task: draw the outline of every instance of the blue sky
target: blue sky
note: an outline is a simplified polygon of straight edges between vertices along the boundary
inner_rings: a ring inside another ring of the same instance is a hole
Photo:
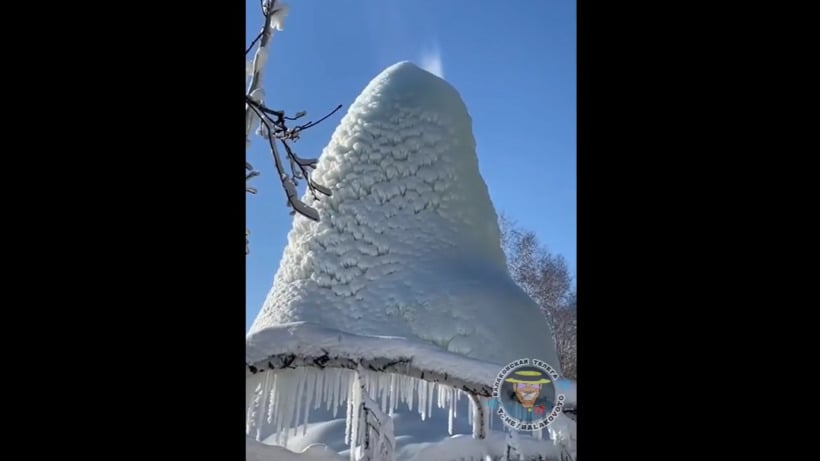
[[[441,73],[459,91],[472,117],[480,168],[497,211],[515,219],[522,227],[533,230],[552,253],[564,255],[574,276],[576,264],[576,0],[517,0],[512,2],[453,0],[284,0],[291,6],[282,32],[275,32],[264,78],[267,104],[292,114],[305,109],[309,120],[318,118],[340,103],[345,106],[327,121],[305,132],[294,148],[301,157],[318,157],[350,104],[372,78],[394,62],[408,60]],[[272,285],[292,222],[271,156],[262,139],[254,136],[247,158],[262,174],[251,182],[260,191],[246,200],[251,252],[246,259],[246,324],[250,327]],[[263,23],[258,0],[246,0],[247,47]]]

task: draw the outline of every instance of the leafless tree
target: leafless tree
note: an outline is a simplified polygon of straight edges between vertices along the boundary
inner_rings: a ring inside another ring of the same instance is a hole
[[[280,181],[287,197],[287,206],[292,208],[291,214],[298,213],[310,219],[319,221],[319,215],[317,211],[300,200],[297,196],[297,188],[300,180],[304,180],[314,199],[318,200],[320,195],[332,196],[331,190],[313,181],[310,175],[319,160],[312,158],[302,158],[295,153],[292,144],[298,140],[303,131],[318,124],[340,109],[340,104],[328,114],[315,122],[311,121],[294,127],[288,127],[287,122],[294,121],[306,116],[306,111],[301,111],[292,116],[286,116],[284,111],[272,109],[264,104],[265,94],[262,83],[263,72],[268,58],[271,40],[274,30],[282,31],[284,18],[288,11],[288,7],[277,0],[260,0],[264,23],[263,27],[246,51],[246,56],[256,47],[256,52],[252,61],[247,63],[247,73],[250,80],[246,97],[246,148],[250,146],[250,134],[258,126],[257,134],[266,140],[274,160]],[[249,180],[260,174],[246,160],[246,193],[255,194],[257,189],[249,185]],[[290,173],[286,172],[279,151],[280,143],[284,150],[290,167]],[[246,256],[249,252],[248,231],[246,229]]]
[[[561,367],[565,376],[575,379],[577,367],[576,340],[577,321],[576,294],[572,287],[572,279],[566,261],[563,256],[550,253],[547,248],[540,243],[534,232],[522,229],[512,220],[503,215],[499,219],[502,236],[502,246],[507,258],[507,265],[513,279],[541,308],[553,332]]]

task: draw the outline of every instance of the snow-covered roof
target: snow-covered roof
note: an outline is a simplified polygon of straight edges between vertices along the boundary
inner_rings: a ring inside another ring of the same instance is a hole
[[[294,368],[298,366],[307,366],[321,368],[345,368],[354,370],[361,364],[375,371],[396,372],[433,382],[439,382],[458,389],[463,389],[487,397],[491,396],[493,382],[500,370],[500,366],[450,353],[428,343],[392,337],[372,337],[350,334],[314,325],[302,323],[293,323],[268,328],[257,333],[246,345],[246,360],[252,373],[268,369]]]

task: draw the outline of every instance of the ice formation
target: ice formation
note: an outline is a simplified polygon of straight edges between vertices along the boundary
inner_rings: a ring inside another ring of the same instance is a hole
[[[319,160],[313,179],[333,190],[333,196],[316,201],[307,193],[302,201],[319,211],[320,223],[296,216],[272,289],[247,338],[247,433],[252,439],[296,449],[313,440],[329,444],[341,455],[346,450],[334,441],[342,439],[350,459],[407,459],[413,455],[405,442],[415,436],[393,433],[394,423],[408,412],[418,412],[417,418],[427,423],[434,413],[444,425],[437,434],[442,446],[426,445],[419,459],[445,459],[469,444],[455,432],[483,440],[461,454],[468,458],[502,451],[505,438],[485,433],[493,424],[486,397],[496,375],[506,363],[525,357],[541,359],[559,369],[550,329],[536,304],[510,279],[501,247],[496,214],[479,171],[470,117],[457,91],[443,80],[405,61],[391,66],[370,82],[348,111]],[[553,441],[541,441],[539,436],[526,438],[536,452],[554,454]],[[308,436],[309,429],[328,436],[322,439]]]
[[[522,357],[541,358],[557,368],[558,363],[551,334],[538,306],[512,281],[505,266],[496,214],[479,171],[470,117],[457,91],[446,82],[406,61],[393,65],[374,78],[349,109],[321,156],[313,178],[333,190],[333,196],[316,201],[307,193],[303,200],[321,214],[320,223],[296,216],[271,292],[251,329],[250,336],[268,326],[303,321],[362,335],[387,335],[418,339],[459,354],[502,365]]]

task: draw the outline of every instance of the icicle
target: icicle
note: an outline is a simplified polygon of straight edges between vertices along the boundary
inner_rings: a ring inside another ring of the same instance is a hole
[[[372,401],[378,401],[378,389],[379,391],[378,380],[379,374],[371,372],[367,372],[368,380],[368,394]]]
[[[406,384],[405,385],[405,403],[407,404],[409,411],[413,411],[413,401],[414,395],[415,389],[414,391],[415,381],[411,378],[406,376],[405,380]]]
[[[413,381],[411,377],[405,376],[404,379],[404,398],[403,402],[408,405],[408,409],[412,410],[411,405],[412,398],[413,392]]]
[[[280,390],[277,384],[278,382],[278,374],[271,372],[267,372],[272,374],[272,382],[271,389],[269,395],[269,400],[268,411],[266,417],[266,421],[268,425],[272,424],[274,416]]]
[[[457,409],[458,405],[460,401],[461,395],[461,391],[459,390],[454,390],[454,397],[455,401],[453,407],[454,405],[454,411],[453,409],[454,417],[454,418],[458,416]]]
[[[326,410],[330,410],[332,403],[332,396],[331,383],[335,383],[334,377],[338,370],[329,370],[325,369],[324,372],[325,377],[323,381],[323,401],[325,405]]]
[[[429,394],[427,397],[427,412],[428,418],[431,417],[432,413],[433,399],[434,389],[437,385],[437,383],[432,383],[428,386],[428,390]]]
[[[267,392],[269,388],[269,376],[266,372],[254,402],[254,417],[253,426],[255,430],[255,437],[258,442],[261,437],[261,425],[263,421]]]
[[[360,381],[358,374],[354,374],[351,380],[349,402],[349,410],[348,417],[350,429],[350,461],[355,461],[356,457],[356,447],[360,445],[360,435],[361,397],[364,390],[363,385]]]
[[[471,401],[468,401],[468,424],[473,424],[473,406]]]
[[[450,391],[450,396],[448,408],[448,434],[453,435],[454,412],[455,404],[454,400],[452,397],[454,392]]]
[[[292,428],[293,428],[298,417],[298,412],[301,406],[299,402],[302,392],[302,377],[303,369],[299,368],[292,371],[288,371],[292,389],[290,397],[285,399],[288,403],[288,410],[284,422],[283,431],[285,439],[284,440],[283,446],[286,446]]]
[[[246,422],[246,435],[250,436],[253,431],[255,422],[257,418],[257,414],[259,403],[261,399],[261,394],[264,390],[264,384],[260,377],[251,378],[257,380],[258,380],[252,393],[252,397],[247,407]]]
[[[325,372],[321,370],[315,373],[315,386],[314,405],[313,409],[317,410],[321,407],[321,403],[325,401],[324,386],[324,380]]]
[[[350,446],[351,452],[354,448],[351,444],[351,440],[352,428],[351,424],[353,419],[352,415],[353,411],[352,407],[354,402],[353,401],[352,395],[348,394],[346,400],[347,406],[346,410],[345,427],[345,443]]]
[[[426,414],[427,404],[426,400],[427,394],[427,388],[428,384],[425,380],[419,384],[418,391],[419,397],[418,410],[421,416],[421,420],[424,421],[426,420]]]
[[[396,375],[396,379],[398,394],[397,392],[395,408],[397,409],[400,403],[406,403],[406,377],[401,375]]]
[[[290,434],[295,425],[299,412],[301,406],[300,401],[303,389],[302,386],[303,378],[302,380],[303,368],[298,368],[295,370],[289,370],[289,377],[291,382],[292,390],[289,398],[285,397],[288,402],[288,411],[284,422],[283,431],[285,439],[283,446],[286,446],[287,441],[291,434]]]
[[[287,397],[291,397],[292,387],[292,382],[289,369],[278,373],[278,381],[277,386],[280,390],[275,397],[276,401],[275,406],[277,410],[274,413],[274,422],[277,444],[282,444],[283,430],[285,426],[285,420],[288,409],[289,401]]]
[[[273,397],[274,399],[273,406],[275,410],[272,414],[272,420],[271,422],[275,436],[276,443],[278,443],[279,431],[280,424],[282,411],[282,406],[280,403],[281,399],[281,395],[285,392],[281,390],[281,385],[284,379],[277,371],[277,393]]]
[[[496,414],[495,412],[490,410],[489,406],[485,405],[484,407],[484,411],[487,415],[487,432],[491,431],[493,428],[493,422],[496,418]]]
[[[246,436],[250,434],[251,428],[251,422],[253,418],[252,405],[247,407],[246,412]]]
[[[483,409],[484,419],[482,420],[482,424],[484,428],[483,432],[485,437],[489,434],[491,426],[493,422],[493,412],[490,411],[489,405],[487,405],[487,397],[480,397],[479,400],[480,404]]]
[[[415,395],[415,389],[417,385],[417,380],[412,379],[407,381],[409,382],[408,389],[408,407],[409,411],[413,412],[413,402]]]
[[[340,371],[336,370],[324,370],[323,389],[323,402],[325,402],[326,410],[330,410],[330,406],[332,405],[332,383],[335,383],[335,375]]]
[[[409,378],[410,386],[410,392],[409,396],[414,403],[414,412],[418,402],[417,387],[423,383],[421,381],[411,377]]]
[[[261,441],[262,424],[264,420],[266,405],[269,395],[271,387],[271,372],[266,372],[262,391],[260,404],[258,408],[258,413],[256,423],[256,440]]]
[[[295,370],[296,386],[295,390],[296,394],[294,399],[295,413],[293,419],[288,421],[287,429],[290,430],[292,429],[295,436],[302,409],[303,388],[305,383],[305,369],[300,367]]]
[[[381,378],[380,384],[381,388],[383,405],[382,412],[388,415],[390,404],[391,378],[392,373],[382,373]]]
[[[306,436],[308,421],[309,423],[309,416],[312,404],[312,400],[314,397],[315,389],[317,378],[316,370],[310,369],[307,371],[306,382],[307,390],[306,388],[305,404],[303,412],[302,430],[302,434]]]
[[[496,414],[495,412],[490,410],[488,405],[485,405],[485,412],[487,415],[488,420],[488,424],[487,426],[488,430],[492,430],[493,426],[493,421],[495,418]]]
[[[351,386],[355,384],[355,373],[351,375],[343,375],[341,380],[342,386],[342,392],[340,392],[340,396],[350,395],[351,390]]]
[[[274,397],[275,401],[274,403],[276,410],[273,414],[273,430],[276,435],[276,444],[280,443],[283,415],[285,410],[286,405],[283,401],[282,395],[291,390],[289,389],[285,390],[280,390]],[[286,371],[279,371],[277,378],[278,382],[276,387],[280,389],[282,385],[287,386],[289,383],[286,375]]]
[[[282,399],[284,399],[287,391],[288,392],[287,388],[282,387],[283,378],[287,384],[287,378],[284,378],[282,374],[270,372],[273,373],[274,382],[276,385],[276,394],[271,394],[273,397],[273,401],[271,407],[273,410],[271,413],[272,420],[267,422],[270,424],[274,424],[274,429],[276,426],[276,421],[281,421],[282,419],[281,415],[282,411]]]
[[[396,408],[398,398],[397,394],[398,390],[398,379],[396,373],[390,373],[390,389],[389,406],[389,410],[388,415],[392,417]]]
[[[335,372],[334,379],[332,383],[333,398],[332,402],[333,414],[333,418],[336,418],[339,405],[340,405],[340,395],[342,391],[342,375],[340,371]]]
[[[363,454],[364,446],[364,437],[368,429],[368,428],[364,420],[366,416],[363,411],[363,406],[360,399],[358,404],[354,407],[357,409],[357,415],[355,428],[356,434],[356,446],[359,447]],[[363,392],[358,395],[368,395]],[[362,456],[360,454],[359,458]]]
[[[331,371],[326,369],[322,371],[322,401],[325,405],[329,405],[330,399],[329,386],[329,382],[332,381],[332,373],[336,371]]]
[[[381,401],[380,410],[384,413],[388,413],[388,399],[389,393],[393,386],[388,387],[387,381],[391,378],[385,374],[381,374],[379,377],[379,385],[381,396]]]
[[[489,429],[491,422],[492,418],[491,417],[492,413],[489,409],[487,403],[487,399],[480,396],[479,400],[479,404],[483,410],[482,415],[483,413],[483,425],[485,429],[485,436],[486,438],[486,433]]]
[[[426,389],[428,383],[424,382],[419,384],[418,391],[418,412],[420,413],[422,421],[425,421],[426,417],[425,412],[427,408],[425,398],[427,394]]]
[[[441,384],[438,384],[437,389],[437,394],[438,408],[445,408],[447,405],[447,398],[449,395],[449,388],[447,388]]]
[[[287,443],[289,438],[289,431],[286,425],[279,432],[280,436],[278,444],[284,447],[287,447]],[[289,420],[292,415],[292,411],[293,407],[292,402],[288,402],[287,408],[289,408],[285,418]],[[289,399],[285,399],[286,401]]]
[[[479,438],[481,421],[479,409],[476,402],[472,401],[471,402],[472,428],[472,434],[473,438]],[[478,403],[480,405],[480,399]]]
[[[296,391],[296,381],[292,370],[282,370],[277,377],[277,391],[274,396],[276,409],[273,417],[275,437],[277,445],[286,446],[287,442],[289,429],[291,428],[293,419],[294,403],[293,395]]]

